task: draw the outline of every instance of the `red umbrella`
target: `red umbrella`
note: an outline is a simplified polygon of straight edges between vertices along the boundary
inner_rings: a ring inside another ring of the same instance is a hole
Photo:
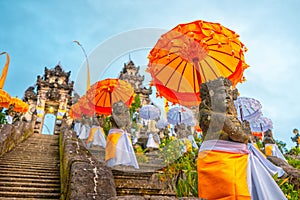
[[[119,79],[106,79],[97,82],[91,86],[89,90],[86,92],[86,96],[89,102],[89,105],[95,108],[95,112],[99,114],[101,114],[110,115],[112,111],[112,104],[121,100],[128,106],[130,106],[134,98],[135,93],[133,88],[130,83],[127,82]]]
[[[69,112],[70,117],[74,119],[80,119],[82,116],[82,114],[78,103],[76,103],[72,105]]]
[[[84,95],[78,99],[79,109],[80,107],[80,113],[82,113],[83,114],[91,117],[94,116],[95,112],[95,108],[89,104],[89,102],[86,95]]]
[[[5,91],[1,89],[0,90],[0,107],[8,108],[10,104],[11,100],[11,98],[9,94]]]
[[[12,109],[17,112],[21,112],[24,113],[28,111],[29,107],[29,105],[22,100],[16,97],[12,97],[14,98],[11,98],[11,100],[10,104],[13,105],[14,108]]]

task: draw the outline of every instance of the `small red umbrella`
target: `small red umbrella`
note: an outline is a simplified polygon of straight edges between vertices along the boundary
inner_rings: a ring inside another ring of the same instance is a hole
[[[69,114],[72,119],[80,119],[82,116],[82,114],[78,103],[76,103],[72,105],[70,109]]]
[[[89,102],[89,105],[94,108],[96,113],[99,114],[110,115],[112,111],[112,104],[121,100],[122,101],[128,106],[130,106],[134,98],[135,93],[133,88],[130,83],[127,82],[119,79],[106,79],[97,82],[91,86],[89,90],[86,92],[86,96]]]
[[[11,100],[11,98],[9,94],[5,91],[1,89],[0,90],[0,107],[8,108],[10,104]]]
[[[12,97],[14,98],[11,98],[11,100],[10,104],[13,105],[14,108],[12,109],[17,112],[21,112],[24,113],[28,111],[29,107],[29,105],[22,100],[16,97]]]
[[[95,112],[95,108],[89,104],[89,102],[86,96],[87,95],[83,95],[83,96],[79,98],[77,103],[79,104],[80,112],[83,114],[91,117],[94,116]]]

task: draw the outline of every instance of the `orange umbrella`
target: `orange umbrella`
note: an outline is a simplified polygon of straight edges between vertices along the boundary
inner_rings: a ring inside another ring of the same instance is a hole
[[[163,96],[169,101],[187,106],[192,106],[199,105],[200,101],[200,84],[212,80],[216,79],[221,76],[229,78],[232,82],[234,87],[239,82],[243,81],[243,71],[249,66],[245,63],[244,56],[246,49],[243,43],[239,41],[239,36],[233,31],[217,23],[213,23],[202,21],[195,21],[190,23],[178,25],[170,31],[162,35],[148,56],[149,62],[147,70],[152,75],[152,85],[155,85],[158,92],[157,96]]]
[[[111,114],[112,110],[112,104],[121,100],[128,106],[130,106],[134,98],[135,93],[133,87],[128,82],[118,79],[106,79],[97,82],[91,86],[91,88],[87,91],[86,95],[88,100],[89,100],[91,107],[92,105],[95,109],[96,113],[101,114],[107,115]]]
[[[94,107],[91,106],[86,98],[86,95],[84,95],[78,99],[78,102],[72,105],[69,112],[70,117],[74,119],[78,119],[82,118],[82,115],[86,115],[90,117],[94,116],[95,112],[95,111]]]
[[[1,89],[0,90],[0,107],[8,108],[10,104],[11,98],[9,94],[5,91]]]
[[[91,117],[94,116],[95,110],[95,108],[89,104],[89,102],[86,95],[84,95],[78,99],[79,109],[80,107],[80,113],[82,113],[83,114]]]
[[[263,132],[252,132],[252,135],[258,137],[261,141],[263,137]]]
[[[82,116],[82,114],[78,103],[76,103],[72,105],[69,112],[70,117],[74,119],[80,119]]]
[[[8,69],[10,61],[10,59],[9,54],[5,52],[1,52],[0,55],[2,55],[6,54],[6,62],[3,69],[2,68],[2,73],[0,79],[0,107],[3,107],[8,108],[10,104],[11,97],[10,96],[7,92],[2,89],[4,85]]]
[[[14,106],[13,110],[17,112],[20,112],[24,113],[28,111],[29,107],[29,105],[22,100],[16,97],[12,97],[14,98],[11,98],[11,100],[10,104]]]

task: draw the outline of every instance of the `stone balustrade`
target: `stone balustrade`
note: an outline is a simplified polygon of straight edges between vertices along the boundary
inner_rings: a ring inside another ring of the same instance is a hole
[[[95,159],[91,154],[85,147],[82,141],[77,138],[75,132],[71,130],[66,129],[61,131],[60,136],[61,179],[61,189],[62,195],[61,199],[86,199],[84,200],[93,199],[106,200],[111,198],[116,197],[116,192],[113,174],[110,169],[106,166],[104,162]]]

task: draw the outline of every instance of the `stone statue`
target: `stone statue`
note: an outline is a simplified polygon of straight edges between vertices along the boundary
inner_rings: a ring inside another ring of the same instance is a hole
[[[117,128],[125,130],[130,129],[130,115],[128,107],[121,101],[118,102],[113,104],[113,110],[112,115],[110,119],[112,124],[112,128]]]
[[[275,144],[275,140],[274,140],[272,131],[269,129],[268,130],[264,132],[264,136],[263,143],[264,147],[266,144]]]
[[[30,86],[30,88],[29,86],[25,92],[24,96],[24,100],[27,102],[29,99],[32,100],[36,101],[37,99],[37,95],[34,91],[34,87],[32,86]]]
[[[226,78],[220,77],[219,79],[211,81],[201,84],[200,96],[202,100],[199,109],[199,123],[203,133],[205,140],[217,140],[217,139],[237,142],[242,143],[247,143],[249,138],[249,129],[245,127],[248,126],[247,123],[242,123],[238,120],[236,111],[234,105],[234,101],[237,97],[237,89],[232,89],[232,83]]]
[[[130,129],[130,115],[128,107],[121,101],[120,101],[113,104],[112,114],[110,119],[112,124],[112,126],[108,133],[106,146],[105,151],[105,159],[107,166],[111,167],[117,165],[121,165],[132,166],[138,169],[139,167],[129,135],[126,129]]]
[[[188,136],[190,132],[188,131],[187,126],[183,123],[179,124],[177,124],[175,130],[176,128],[176,133],[178,138],[180,139],[184,138],[188,138],[186,137]]]
[[[296,143],[296,148],[298,148],[300,143],[300,135],[298,129],[293,129],[293,133],[296,135],[293,137],[291,137],[291,140]]]

